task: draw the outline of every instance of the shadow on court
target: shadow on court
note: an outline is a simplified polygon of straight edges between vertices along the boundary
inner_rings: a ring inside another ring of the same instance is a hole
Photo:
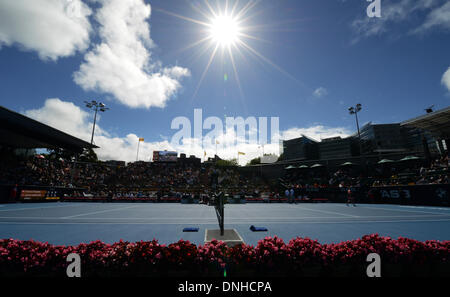
[[[168,244],[183,239],[188,240],[196,244],[203,244],[205,240],[205,229],[218,229],[218,221],[213,207],[198,205],[151,203],[76,203],[56,202],[46,203],[7,204],[0,207],[0,238],[31,239],[57,244],[71,245],[98,240],[110,243],[121,240],[134,241],[158,239],[160,243]],[[422,241],[429,240],[450,240],[450,208],[419,207],[392,205],[360,205],[348,207],[344,204],[304,204],[259,204],[225,205],[224,214],[224,225],[226,229],[235,229],[245,243],[255,245],[257,241],[267,236],[279,236],[286,242],[295,237],[307,237],[318,240],[322,243],[329,243],[355,239],[367,234],[377,233],[383,236],[406,237]],[[249,229],[251,225],[268,228],[266,232],[253,232]],[[183,232],[183,228],[198,228],[198,232]]]

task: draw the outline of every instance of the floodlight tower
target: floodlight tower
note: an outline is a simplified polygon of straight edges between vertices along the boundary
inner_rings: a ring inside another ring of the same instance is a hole
[[[99,111],[102,112],[109,110],[110,109],[106,107],[104,103],[98,102],[94,100],[90,101],[92,102],[85,101],[83,102],[87,105],[85,106],[93,110],[94,110],[94,120],[92,133],[91,140],[91,148],[93,143],[94,133],[95,129],[97,112]]]
[[[353,114],[355,115],[357,128],[358,133],[359,145],[360,153],[362,156],[361,141],[361,137],[359,125],[358,116],[358,112],[360,112],[362,108],[362,105],[358,103],[355,107],[349,107],[349,112],[352,116]]]

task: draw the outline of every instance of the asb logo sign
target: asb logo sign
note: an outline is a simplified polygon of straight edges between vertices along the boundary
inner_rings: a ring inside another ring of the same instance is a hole
[[[448,195],[446,190],[442,188],[438,188],[435,192],[437,198],[444,200],[447,200],[448,199]]]
[[[380,193],[382,198],[389,198],[398,199],[402,197],[410,200],[411,196],[410,190],[381,190]]]

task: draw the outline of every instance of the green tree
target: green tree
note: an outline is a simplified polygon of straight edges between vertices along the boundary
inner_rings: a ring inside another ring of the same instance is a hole
[[[229,160],[219,160],[216,162],[216,166],[221,167],[227,167],[238,166],[238,163],[236,158]]]
[[[75,157],[75,153],[71,151],[60,148],[57,148],[53,149],[48,149],[48,158],[54,160],[56,160],[60,158],[67,160],[73,160]]]
[[[256,158],[255,158],[249,161],[246,166],[252,165],[256,165],[261,164],[261,159],[262,158],[258,157]]]
[[[92,148],[85,148],[81,154],[80,155],[78,160],[82,162],[97,162],[98,160],[98,158],[96,154]]]

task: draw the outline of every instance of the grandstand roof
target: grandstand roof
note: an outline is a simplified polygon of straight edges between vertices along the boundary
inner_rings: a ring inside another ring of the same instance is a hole
[[[0,145],[10,146],[16,148],[61,148],[76,152],[81,152],[85,148],[91,147],[91,144],[87,142],[25,116],[16,112],[10,110],[0,105]],[[93,145],[92,148],[98,148],[97,146]]]
[[[407,126],[419,128],[426,130],[432,133],[435,137],[447,139],[450,137],[450,105],[449,107],[439,110],[408,120],[401,123],[402,126]]]

